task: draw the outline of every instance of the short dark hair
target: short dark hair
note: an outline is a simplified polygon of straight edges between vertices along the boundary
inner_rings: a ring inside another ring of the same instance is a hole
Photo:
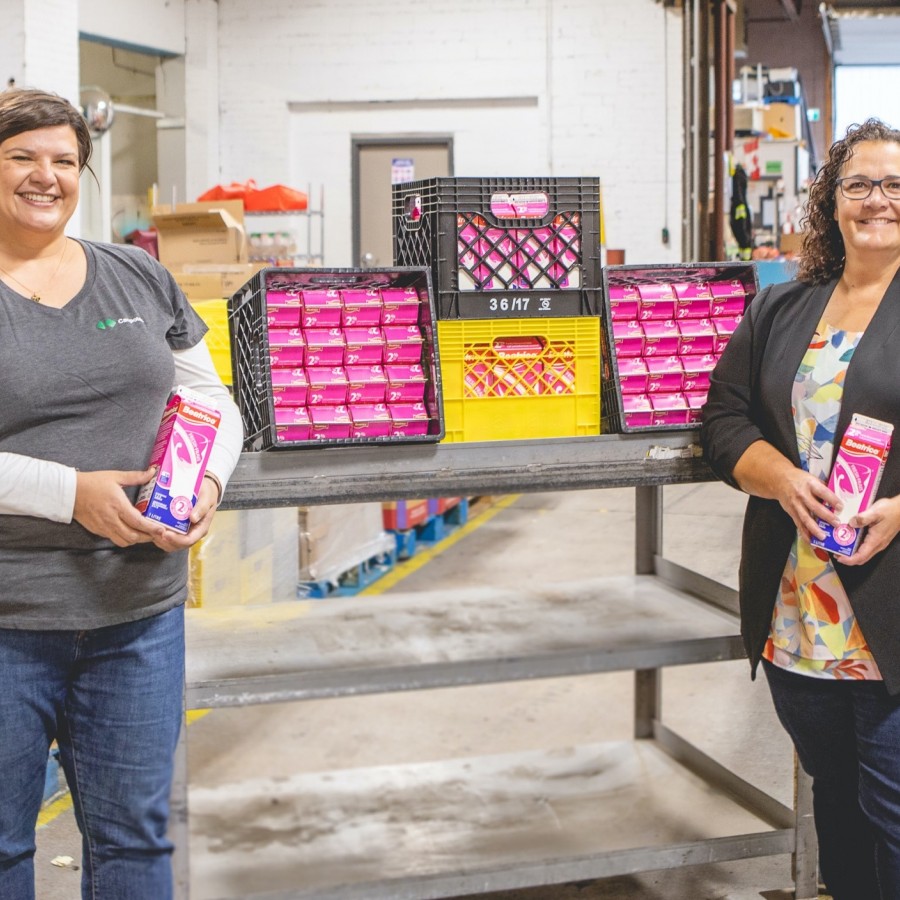
[[[0,92],[0,143],[19,134],[47,127],[67,125],[73,129],[77,138],[79,170],[84,170],[88,165],[93,147],[91,136],[86,122],[80,111],[67,100],[59,95],[37,89],[12,87]]]
[[[801,226],[805,234],[797,274],[798,280],[818,284],[823,284],[838,276],[843,270],[845,259],[843,239],[835,219],[836,197],[841,170],[853,155],[856,145],[866,141],[891,142],[900,145],[900,132],[876,118],[870,118],[861,124],[854,124],[849,127],[844,138],[837,140],[830,148],[826,161],[818,173],[810,189],[806,212]]]

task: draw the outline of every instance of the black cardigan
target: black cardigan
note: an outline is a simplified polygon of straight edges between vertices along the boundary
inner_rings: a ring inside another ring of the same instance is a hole
[[[706,460],[720,479],[737,488],[732,471],[751,443],[763,438],[798,466],[800,462],[791,407],[791,393],[794,377],[837,281],[819,287],[795,281],[766,287],[755,297],[712,374],[709,395],[702,414],[701,439]],[[900,495],[900,272],[895,276],[849,363],[835,438],[838,444],[854,412],[892,423],[896,429],[877,497]],[[767,638],[784,567],[797,530],[777,501],[749,497],[743,527],[739,585],[742,635],[754,675]],[[835,566],[890,694],[900,694],[900,540],[896,540],[863,566]]]

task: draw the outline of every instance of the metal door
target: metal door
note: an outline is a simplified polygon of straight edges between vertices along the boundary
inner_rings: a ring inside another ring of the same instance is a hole
[[[444,134],[424,137],[353,138],[353,249],[354,265],[366,267],[390,267],[393,263],[391,202],[391,186],[393,181],[405,181],[452,175],[452,138]]]

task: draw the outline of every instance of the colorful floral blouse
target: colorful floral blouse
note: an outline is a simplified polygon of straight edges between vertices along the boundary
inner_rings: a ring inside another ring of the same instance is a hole
[[[811,676],[828,679],[858,679],[881,680],[880,675],[829,554],[797,536],[786,564],[763,657],[778,666]],[[840,408],[846,371],[862,333],[835,330],[822,321],[819,325],[796,374],[792,391],[792,406],[802,467],[824,481],[828,479],[832,462],[834,435]]]

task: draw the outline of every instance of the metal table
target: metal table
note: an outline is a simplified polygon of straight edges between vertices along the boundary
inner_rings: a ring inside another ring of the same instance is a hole
[[[795,802],[791,809],[729,771],[663,724],[661,698],[662,670],[668,666],[742,658],[734,591],[668,560],[662,554],[662,486],[713,480],[699,456],[695,431],[488,443],[354,446],[244,454],[229,485],[223,508],[242,509],[431,497],[574,490],[632,486],[636,489],[636,575],[601,579],[589,589],[563,598],[545,590],[441,592],[440,615],[426,595],[347,598],[224,611],[188,610],[186,707],[210,708],[625,670],[635,671],[634,741],[628,746],[583,747],[566,763],[544,753],[502,761],[489,757],[470,760],[464,768],[473,783],[506,786],[492,792],[477,822],[472,821],[472,798],[457,797],[461,773],[444,763],[402,772],[343,773],[340,780],[353,782],[352,798],[335,793],[335,780],[309,778],[277,802],[294,803],[307,816],[332,818],[332,832],[299,840],[292,851],[296,867],[262,893],[254,891],[253,863],[266,865],[265,852],[231,849],[226,873],[204,876],[202,897],[275,897],[324,900],[424,900],[594,878],[693,864],[793,853],[797,899],[817,897],[816,850],[808,779],[795,765]],[[735,818],[727,833],[699,837],[692,831],[679,843],[653,842],[653,797],[695,779],[735,799]],[[426,848],[402,865],[391,827],[370,821],[370,845],[363,851],[340,842],[375,808],[390,807],[379,778],[398,785],[398,806],[388,813],[425,821],[424,798],[446,797],[439,819],[457,823],[451,835],[411,822],[406,833]],[[187,764],[183,729],[172,814],[178,897],[189,895]],[[632,810],[646,805],[649,819],[628,829],[618,820],[612,845],[585,839],[585,824],[620,815],[623,801]],[[230,814],[206,797],[195,812],[201,821]],[[534,806],[568,810],[549,823]],[[523,770],[533,773],[523,786],[511,775]]]

